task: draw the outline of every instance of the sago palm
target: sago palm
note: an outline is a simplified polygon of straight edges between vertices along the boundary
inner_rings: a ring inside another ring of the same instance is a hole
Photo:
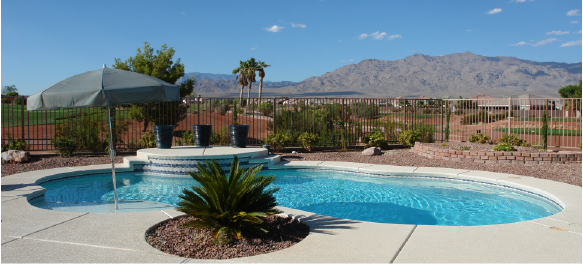
[[[259,99],[259,104],[261,104],[262,91],[263,85],[263,80],[265,76],[265,73],[264,68],[270,67],[272,65],[268,65],[264,62],[259,60],[258,65],[258,75],[260,78],[259,87],[259,91],[258,95]]]
[[[274,176],[257,175],[263,165],[256,165],[246,170],[239,167],[239,159],[235,155],[228,178],[224,171],[216,161],[206,162],[208,169],[199,162],[198,167],[199,173],[189,172],[190,176],[200,184],[183,190],[183,194],[179,196],[182,200],[178,204],[177,210],[199,219],[188,222],[185,226],[200,229],[211,228],[213,238],[217,238],[222,235],[231,236],[237,240],[241,238],[242,232],[246,229],[268,232],[259,226],[263,221],[263,217],[282,212],[274,208],[277,206],[274,194],[279,188],[265,189],[275,180]]]

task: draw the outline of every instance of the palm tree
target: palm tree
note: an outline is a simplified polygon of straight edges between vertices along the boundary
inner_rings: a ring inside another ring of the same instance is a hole
[[[242,106],[242,99],[244,87],[248,84],[246,75],[247,69],[247,63],[242,61],[240,61],[240,65],[231,72],[234,74],[238,74],[240,75],[235,78],[238,79],[238,84],[242,86],[241,87],[239,102],[239,108],[243,107]]]
[[[252,87],[252,83],[256,82],[256,76],[255,71],[259,70],[258,64],[252,56],[250,59],[246,61],[247,70],[247,74],[246,74],[249,87],[248,86],[248,91],[247,106],[249,106],[250,100],[250,92]]]
[[[260,78],[259,87],[259,104],[261,104],[262,91],[263,85],[263,80],[265,76],[264,68],[270,67],[272,65],[268,65],[264,62],[259,60],[258,65],[258,74]]]
[[[260,226],[266,216],[282,212],[274,207],[278,206],[273,194],[278,191],[278,187],[267,187],[275,180],[275,176],[256,175],[261,171],[262,165],[255,165],[247,170],[239,167],[239,159],[235,154],[228,177],[220,165],[214,160],[210,163],[206,160],[206,168],[199,162],[198,167],[198,173],[189,172],[190,176],[200,184],[183,190],[183,194],[178,196],[182,199],[178,204],[177,210],[198,218],[185,224],[186,227],[193,227],[199,229],[212,228],[212,238],[219,238],[222,234],[237,240],[241,239],[243,229],[269,232]]]

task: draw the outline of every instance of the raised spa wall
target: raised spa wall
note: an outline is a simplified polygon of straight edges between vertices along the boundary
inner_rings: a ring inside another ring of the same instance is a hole
[[[530,164],[553,163],[557,164],[570,163],[581,163],[582,157],[582,153],[525,153],[521,152],[491,151],[483,152],[485,151],[455,150],[444,148],[435,147],[419,142],[415,142],[415,146],[411,150],[415,153],[422,156],[434,159],[449,160],[460,162],[494,163],[507,163]]]

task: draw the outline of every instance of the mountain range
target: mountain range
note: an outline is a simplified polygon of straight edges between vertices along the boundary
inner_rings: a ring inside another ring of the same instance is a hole
[[[423,95],[435,98],[447,97],[458,98],[458,96],[469,97],[482,94],[498,97],[529,94],[545,97],[558,97],[557,90],[564,86],[577,83],[582,77],[582,63],[537,62],[510,57],[489,57],[466,52],[439,56],[417,54],[398,60],[385,60],[369,59],[345,66],[319,76],[311,77],[299,82],[264,82],[263,96],[314,97],[413,97]],[[191,76],[196,77],[194,92],[203,96],[222,96],[231,97],[239,95],[240,87],[237,83],[233,74],[209,74],[196,72],[185,74],[178,83]],[[258,82],[252,86],[252,96],[257,97]]]

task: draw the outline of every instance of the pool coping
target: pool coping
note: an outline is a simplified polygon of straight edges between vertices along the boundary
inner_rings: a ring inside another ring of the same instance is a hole
[[[559,201],[564,208],[560,213],[544,218],[508,224],[464,227],[384,224],[335,218],[289,208],[281,208],[285,214],[291,215],[309,224],[312,232],[306,239],[290,248],[266,254],[228,260],[211,260],[213,262],[448,262],[581,262],[581,218],[582,212],[581,187],[532,177],[480,171],[443,168],[415,167],[324,161],[283,161],[276,164],[270,163],[269,169],[294,168],[310,168],[344,170],[380,174],[394,173],[415,175],[428,174],[433,176],[500,184],[541,194]],[[174,210],[164,210],[134,213],[105,214],[101,213],[69,213],[40,209],[31,205],[26,201],[43,194],[45,189],[35,184],[40,181],[74,175],[105,172],[111,171],[111,165],[106,164],[28,172],[2,177],[2,262],[166,262],[177,263],[210,261],[183,258],[166,254],[150,247],[144,239],[144,234],[148,228],[162,221],[183,214]],[[133,165],[145,161],[133,158],[124,158],[124,164],[116,164],[116,172],[133,171]]]

